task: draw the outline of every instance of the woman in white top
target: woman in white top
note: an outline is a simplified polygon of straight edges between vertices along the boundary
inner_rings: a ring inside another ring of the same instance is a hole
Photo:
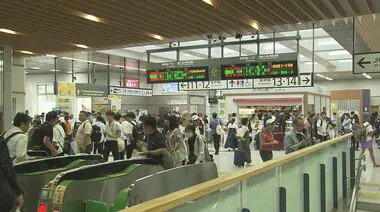
[[[167,136],[170,146],[177,154],[178,156],[176,167],[178,166],[185,165],[188,158],[187,155],[188,155],[186,146],[185,141],[185,135],[181,131],[179,128],[179,122],[178,118],[174,116],[170,116],[168,119],[169,125],[169,130]]]
[[[238,128],[238,127],[237,123],[236,118],[232,118],[229,124],[228,125],[228,131],[227,140],[225,144],[225,148],[229,148],[229,150],[231,149],[235,150],[237,147],[237,141],[236,136]]]
[[[53,144],[58,150],[59,155],[63,155],[63,149],[65,141],[66,135],[65,131],[61,125],[59,121],[58,123],[54,125],[53,130]]]
[[[360,144],[361,145],[360,158],[364,153],[365,149],[368,149],[374,167],[379,167],[380,165],[376,163],[376,162],[373,150],[373,131],[374,133],[373,125],[375,121],[376,118],[371,116],[369,119],[369,121],[364,123],[363,126],[363,127],[365,130],[365,137],[366,137],[365,141],[361,141]]]

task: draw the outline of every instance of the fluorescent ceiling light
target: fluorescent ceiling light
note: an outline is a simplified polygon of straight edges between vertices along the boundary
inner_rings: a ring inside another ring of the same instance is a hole
[[[9,29],[0,28],[0,32],[10,34],[16,34],[18,33],[14,31]]]
[[[213,4],[212,0],[201,0],[204,2],[212,6],[213,6]]]
[[[28,74],[30,72],[25,71],[25,74]]]
[[[84,14],[82,17],[88,20],[96,22],[101,22],[101,20],[97,17],[93,15],[88,14]]]
[[[352,59],[346,59],[344,60],[338,60],[339,63],[352,63]]]
[[[324,79],[331,81],[334,80],[332,78],[328,77],[325,76],[320,74],[316,74],[316,76],[317,76]]]
[[[369,75],[365,73],[361,74],[368,79],[372,79],[373,78]]]
[[[251,26],[252,27],[256,29],[257,30],[259,30],[259,26],[257,22],[254,22],[250,24]]]
[[[79,48],[88,49],[89,47],[85,45],[81,44],[75,44],[73,45]]]
[[[30,54],[30,55],[34,54],[34,53],[30,51],[21,50],[17,51],[24,54]]]
[[[348,51],[344,50],[339,50],[337,51],[332,51],[328,53],[330,56],[339,55],[345,55],[350,54]]]
[[[67,57],[61,57],[61,59],[71,60],[76,61],[82,62],[91,63],[95,64],[108,66],[108,64],[106,63],[99,62],[86,60],[78,59]],[[112,65],[111,63],[110,65]]]
[[[304,62],[305,65],[312,65],[314,63],[312,62],[308,61],[310,62]]]
[[[51,57],[58,57],[56,55],[52,54],[47,54],[44,56]]]
[[[54,72],[56,71],[59,72],[61,70],[55,70],[53,69],[49,71]]]
[[[129,69],[134,70],[138,70],[138,68],[136,67],[129,67],[127,66],[124,68]],[[123,68],[125,67],[124,66],[118,65],[113,65],[116,67]],[[140,71],[144,71],[147,69],[144,69],[140,68]]]
[[[325,77],[326,80],[332,81],[333,79],[329,77]]]
[[[28,69],[33,70],[40,70],[40,68],[38,67],[31,67]]]
[[[162,40],[165,39],[161,36],[156,34],[151,34],[151,37],[156,39],[158,40]]]

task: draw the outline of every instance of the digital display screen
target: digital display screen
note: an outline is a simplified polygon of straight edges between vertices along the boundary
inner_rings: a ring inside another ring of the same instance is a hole
[[[147,82],[150,83],[161,83],[180,82],[201,81],[208,81],[209,78],[208,67],[185,67],[183,68],[172,68],[164,70],[148,70],[147,73]]]
[[[249,63],[245,64],[227,65],[222,65],[222,80],[235,79],[244,79],[263,78],[286,77],[290,77],[297,76],[298,74],[297,60],[292,61],[272,62]]]

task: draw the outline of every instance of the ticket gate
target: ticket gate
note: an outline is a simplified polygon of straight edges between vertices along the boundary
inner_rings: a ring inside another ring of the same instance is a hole
[[[51,181],[45,185],[41,192],[38,208],[38,212],[78,212],[85,211],[85,201],[89,199],[104,202],[111,205],[115,200],[118,193],[123,189],[129,186],[138,179],[164,170],[162,166],[154,165],[154,161],[151,159],[145,158],[143,159],[136,159],[124,160],[86,166],[60,173]]]
[[[35,212],[38,207],[38,198],[41,191],[44,185],[53,179],[58,174],[64,171],[86,165],[102,162],[103,158],[99,155],[77,155],[75,156],[71,156],[51,157],[40,159],[33,160],[29,161],[25,161],[14,166],[15,172],[20,185],[24,192],[24,197],[25,201],[23,209],[23,212]]]
[[[115,212],[156,198],[161,197],[180,190],[187,188],[218,177],[217,167],[216,167],[215,163],[203,163],[199,164],[195,164],[189,165],[167,170],[150,175],[137,180],[131,186],[124,189],[117,195],[116,200],[114,204],[108,204],[104,202],[96,201],[91,199],[86,201],[86,212]]]

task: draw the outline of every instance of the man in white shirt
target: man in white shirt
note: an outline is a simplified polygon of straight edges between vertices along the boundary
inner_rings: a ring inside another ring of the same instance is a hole
[[[115,114],[113,111],[108,111],[106,114],[107,118],[106,129],[106,140],[104,145],[104,149],[103,156],[104,160],[108,161],[109,153],[112,152],[113,157],[114,161],[119,160],[118,141],[116,141],[120,138],[121,134],[121,124],[117,122],[114,120]]]
[[[80,153],[84,153],[91,154],[93,147],[91,139],[92,129],[92,124],[88,121],[89,115],[90,114],[85,111],[81,111],[79,115],[79,119],[81,123],[81,124],[78,129],[76,136],[76,140]]]
[[[103,154],[104,145],[105,139],[106,126],[105,125],[102,121],[102,117],[98,115],[96,118],[96,120],[93,124],[93,126],[98,126],[100,129],[101,137],[99,142],[92,141],[96,143],[94,143],[94,149],[93,153],[96,154]]]
[[[135,119],[135,114],[131,112],[128,112],[127,114],[123,116],[123,117],[125,121],[122,122],[122,132],[123,138],[126,142],[126,151],[127,159],[131,158],[132,157],[133,149],[136,148],[136,140],[137,135],[134,136],[133,134],[133,130],[136,126],[136,124],[133,120]]]
[[[8,142],[7,143],[11,159],[13,160],[13,164],[15,164],[23,161],[26,159],[27,153],[28,138],[26,134],[28,131],[30,127],[32,119],[27,115],[23,113],[17,113],[13,121],[13,127],[7,131],[5,132],[4,137]]]
[[[53,145],[58,148],[58,151],[59,155],[64,155],[64,152],[63,152],[66,135],[65,131],[61,125],[60,122],[58,122],[54,125],[53,130]]]
[[[326,114],[327,113],[323,112],[321,113],[321,117],[317,122],[317,139],[321,140],[319,141],[321,142],[326,141],[327,137],[327,124],[328,126]]]

